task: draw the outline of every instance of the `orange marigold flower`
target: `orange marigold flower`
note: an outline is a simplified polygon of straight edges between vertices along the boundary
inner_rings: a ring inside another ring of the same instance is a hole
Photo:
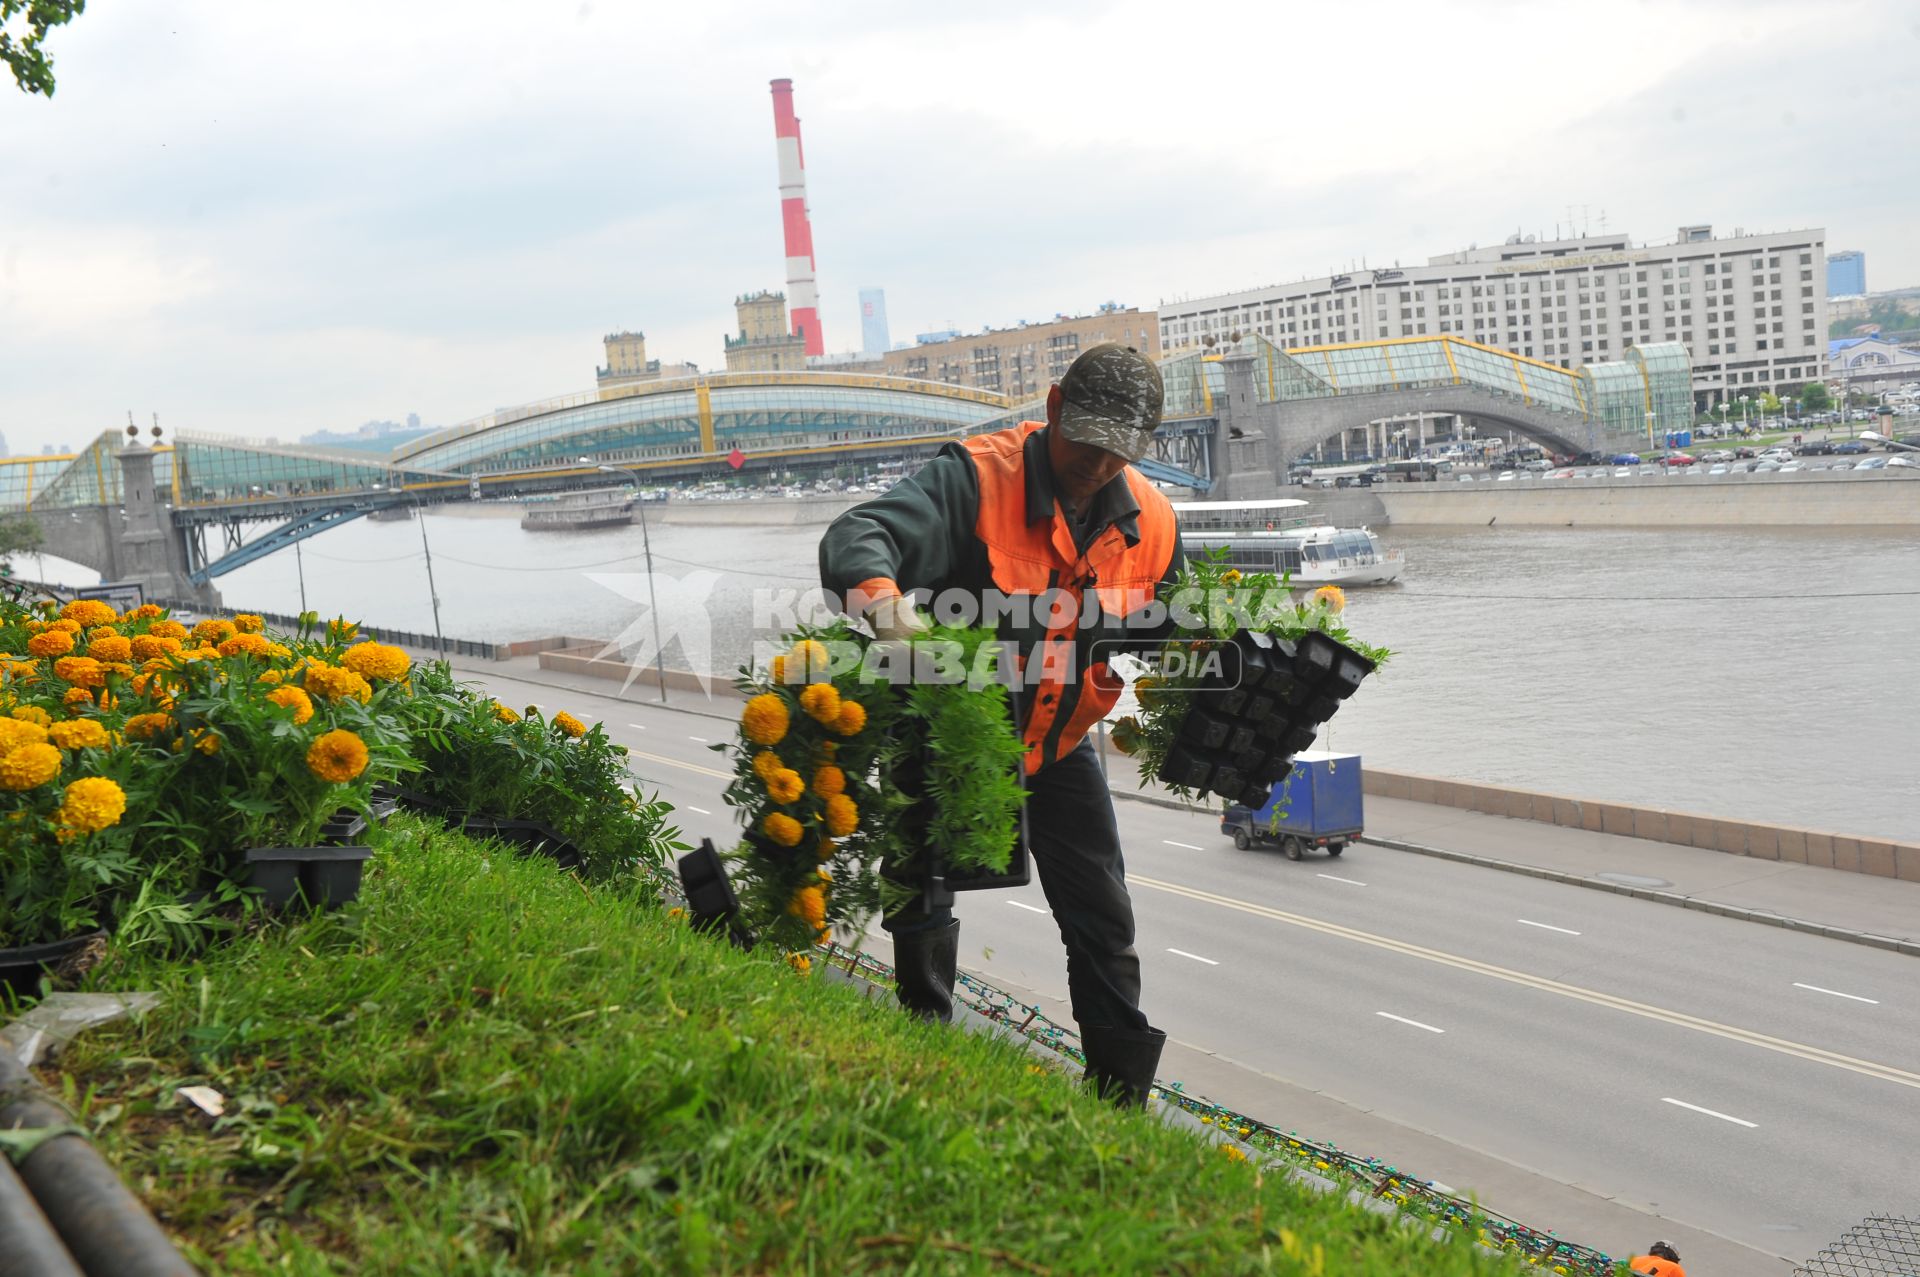
[[[551,725],[571,738],[579,738],[585,734],[587,729],[583,722],[566,711],[561,711],[554,714],[551,720]]]
[[[215,646],[234,636],[238,631],[233,623],[222,619],[210,618],[197,623],[191,632],[192,637],[205,645]]]
[[[809,974],[811,967],[811,960],[808,955],[801,953],[792,953],[787,955],[787,962],[795,971],[802,975]]]
[[[753,757],[752,766],[757,777],[765,784],[775,772],[783,769],[784,764],[777,754],[770,750],[761,750]]]
[[[330,702],[351,696],[365,703],[371,700],[371,688],[365,679],[353,671],[320,663],[309,664],[304,673],[303,684],[310,694],[319,695]]]
[[[330,641],[341,642],[353,639],[358,633],[358,623],[345,621],[342,617],[328,621],[327,634]]]
[[[844,837],[854,832],[858,822],[858,808],[852,799],[843,794],[830,796],[826,801],[826,827],[833,837]]]
[[[794,672],[798,681],[813,682],[827,677],[832,655],[826,645],[816,640],[806,639],[795,644],[789,654],[789,664],[795,668]]]
[[[63,750],[104,747],[109,743],[108,733],[96,719],[76,719],[51,724],[48,729],[48,737],[51,743]]]
[[[365,769],[369,760],[369,752],[363,740],[353,732],[342,729],[336,729],[325,733],[315,740],[306,757],[307,765],[315,776],[332,783],[345,783],[359,776]]]
[[[93,704],[93,694],[88,688],[75,686],[69,689],[63,696],[62,701],[67,708],[72,709]]]
[[[830,683],[810,683],[799,692],[799,705],[809,716],[824,725],[833,726],[837,724],[842,704],[838,690]]]
[[[68,656],[56,660],[54,667],[55,676],[73,686],[93,688],[104,686],[106,673],[100,662],[92,657],[78,656]]]
[[[153,712],[135,715],[127,719],[124,728],[125,734],[129,739],[142,740],[149,739],[174,725],[170,714]]]
[[[269,669],[263,671],[255,677],[255,682],[270,685],[278,685],[283,683],[287,672],[275,669]]]
[[[153,622],[148,628],[148,636],[163,638],[170,638],[183,641],[189,637],[189,631],[181,623],[168,619]]]
[[[71,621],[83,628],[92,628],[96,626],[111,624],[120,618],[117,612],[111,605],[96,599],[77,599],[68,603],[61,609],[60,616],[62,620]]]
[[[1324,585],[1314,590],[1310,597],[1310,603],[1324,606],[1331,613],[1337,614],[1343,611],[1346,601],[1346,596],[1339,586],[1332,585]]]
[[[748,739],[758,745],[777,745],[786,735],[791,721],[785,700],[776,693],[763,693],[749,700],[743,711],[741,722]]]
[[[238,613],[232,619],[235,627],[240,633],[257,634],[264,629],[264,618],[258,614]]]
[[[146,603],[137,607],[125,615],[130,620],[146,620],[162,617],[165,609],[156,604]]]
[[[302,689],[292,686],[275,687],[265,698],[272,703],[293,710],[293,720],[296,725],[304,724],[312,718],[314,710],[311,700]]]
[[[798,772],[783,767],[775,771],[766,781],[770,796],[778,803],[789,804],[798,800],[805,793],[805,784]]]
[[[787,679],[787,657],[783,655],[777,655],[771,659],[770,668],[771,680],[776,683],[785,683]]]
[[[769,838],[780,845],[790,847],[797,845],[802,835],[802,827],[796,819],[783,813],[776,812],[768,815],[762,822],[762,832]]]
[[[368,641],[348,648],[341,658],[342,665],[369,679],[402,680],[407,676],[411,665],[410,657],[399,647]]]
[[[842,736],[852,736],[864,729],[867,721],[867,715],[863,706],[855,701],[849,700],[842,702],[837,720],[834,726]]]
[[[79,634],[83,627],[76,621],[70,619],[62,618],[48,624],[47,630],[62,632],[71,636]]]
[[[230,657],[243,654],[251,656],[267,656],[268,641],[258,633],[240,632],[218,644],[219,655]]]
[[[825,916],[825,894],[818,886],[807,886],[796,891],[788,903],[787,913],[800,918],[816,928],[823,924]]]
[[[27,649],[30,655],[41,658],[57,657],[72,651],[74,645],[72,635],[66,631],[50,629],[33,636],[28,640]]]
[[[844,772],[837,766],[829,764],[817,768],[814,773],[812,785],[814,792],[824,797],[829,797],[845,793],[846,781]]]
[[[16,748],[29,744],[47,742],[48,732],[46,724],[18,716],[21,711],[15,711],[15,716],[0,720],[0,755],[4,755]]]
[[[0,789],[16,792],[34,788],[54,778],[60,770],[62,757],[59,749],[48,743],[28,743],[17,746],[0,757]]]
[[[44,709],[38,706],[27,705],[14,707],[9,714],[13,719],[28,722],[44,728],[51,724],[52,716]],[[0,744],[0,752],[4,752],[4,746]]]
[[[816,846],[815,853],[819,860],[825,861],[831,858],[837,850],[837,844],[832,838],[822,837]]]
[[[503,722],[511,724],[520,721],[520,714],[496,700],[493,704],[494,713],[496,718]]]

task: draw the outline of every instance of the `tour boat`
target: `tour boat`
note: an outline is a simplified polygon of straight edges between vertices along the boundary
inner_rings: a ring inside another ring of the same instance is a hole
[[[1366,528],[1340,528],[1329,525],[1306,526],[1301,519],[1290,519],[1280,512],[1309,504],[1296,498],[1238,502],[1174,502],[1174,508],[1180,519],[1182,547],[1192,557],[1225,548],[1227,563],[1243,571],[1266,571],[1292,575],[1290,584],[1307,589],[1330,583],[1344,587],[1388,584],[1399,579],[1405,566],[1399,551],[1382,548],[1376,535]]]
[[[524,511],[521,527],[528,530],[574,530],[631,524],[635,500],[632,489],[622,487],[526,498]]]

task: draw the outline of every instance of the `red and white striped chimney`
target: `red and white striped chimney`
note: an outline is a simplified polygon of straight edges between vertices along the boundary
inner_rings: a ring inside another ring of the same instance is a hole
[[[825,355],[825,345],[819,317],[813,245],[805,191],[804,162],[799,123],[793,107],[792,79],[783,78],[771,80],[777,147],[782,216],[787,267],[790,332],[804,335],[806,355]]]

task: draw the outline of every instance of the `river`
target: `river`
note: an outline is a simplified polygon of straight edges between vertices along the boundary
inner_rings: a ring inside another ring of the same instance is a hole
[[[1920,840],[1920,683],[1910,649],[1920,629],[1920,534],[1898,531],[1727,528],[1675,531],[1528,529],[1389,529],[1382,537],[1409,561],[1403,585],[1351,594],[1350,623],[1355,633],[1395,649],[1395,658],[1333,721],[1330,744],[1385,768],[1842,832]],[[580,532],[523,532],[515,519],[470,512],[425,517],[446,635],[499,641],[565,634],[597,639],[646,630],[640,527]],[[395,628],[432,632],[420,523],[360,520],[314,538],[219,580],[228,607],[297,612],[303,571],[308,607]],[[730,674],[750,646],[755,591],[811,587],[819,529],[655,526],[651,532],[664,614],[711,616],[709,659],[688,661],[682,643],[669,642],[669,663]],[[682,638],[702,647],[698,626],[679,625]]]

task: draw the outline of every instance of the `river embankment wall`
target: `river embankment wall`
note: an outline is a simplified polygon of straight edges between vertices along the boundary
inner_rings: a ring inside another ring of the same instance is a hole
[[[1654,528],[1751,526],[1920,527],[1920,475],[1875,473],[1824,475],[1663,476],[1635,478],[1488,481],[1382,485],[1368,494],[1377,501],[1385,522],[1396,527],[1525,527]]]

